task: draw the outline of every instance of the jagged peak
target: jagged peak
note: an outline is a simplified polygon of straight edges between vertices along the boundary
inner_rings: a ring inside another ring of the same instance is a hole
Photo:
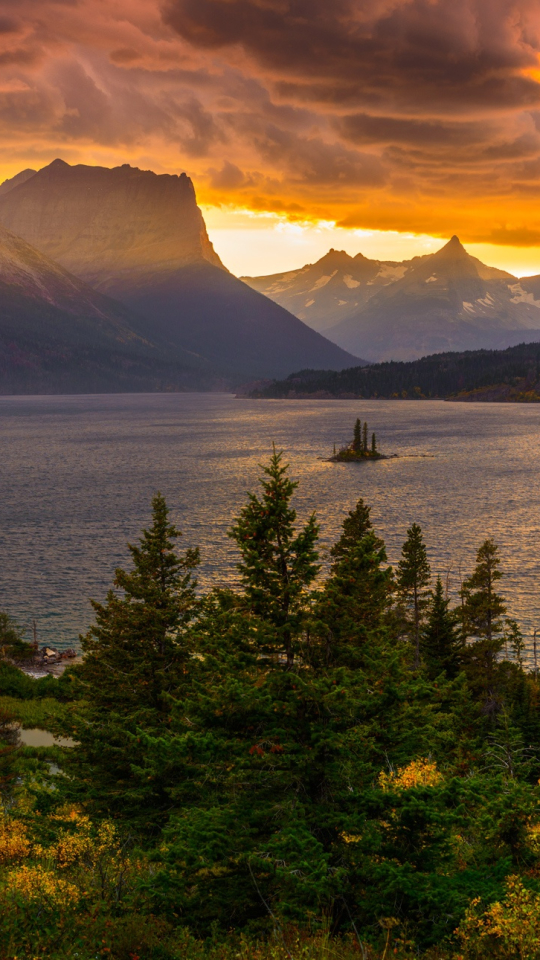
[[[327,264],[345,265],[349,264],[353,259],[345,250],[337,250],[331,247],[328,252],[321,258],[317,261],[315,265],[329,265]]]
[[[442,256],[450,256],[454,258],[457,257],[471,257],[469,255],[463,246],[457,235],[453,235],[449,241],[438,251],[433,255],[437,257]]]

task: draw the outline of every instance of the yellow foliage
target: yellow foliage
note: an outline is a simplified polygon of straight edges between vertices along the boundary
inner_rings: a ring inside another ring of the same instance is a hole
[[[479,946],[486,957],[493,956],[493,951],[498,945],[506,951],[511,950],[512,954],[530,960],[540,956],[540,896],[525,888],[519,877],[511,875],[506,882],[506,895],[503,901],[494,903],[483,913],[479,912],[479,899],[473,900],[464,919],[456,932],[463,944],[466,956],[470,947],[476,957]]]
[[[2,816],[0,819],[0,863],[4,863],[15,860],[21,860],[27,858],[30,854],[32,847],[31,843],[27,836],[27,832],[24,824],[19,821]]]
[[[60,906],[64,908],[68,905],[77,903],[80,898],[80,892],[76,886],[65,879],[56,877],[53,872],[40,865],[24,865],[9,872],[7,879],[7,895],[11,897],[20,897],[28,903],[36,903],[41,905]]]
[[[437,769],[436,763],[426,758],[420,758],[413,761],[405,767],[401,768],[394,772],[387,773],[383,771],[379,774],[378,781],[384,791],[399,791],[419,787],[438,787],[443,781],[443,776]]]

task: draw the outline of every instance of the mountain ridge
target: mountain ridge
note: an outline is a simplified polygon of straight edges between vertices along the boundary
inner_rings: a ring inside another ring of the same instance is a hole
[[[518,342],[540,339],[540,277],[518,279],[508,272],[484,264],[465,250],[455,234],[439,251],[396,264],[392,262],[370,261],[363,257],[344,259],[341,251],[341,263],[348,269],[358,262],[365,276],[357,275],[353,293],[350,297],[343,291],[348,282],[343,267],[332,276],[327,275],[328,254],[315,264],[286,274],[256,279],[251,285],[293,308],[293,297],[299,299],[307,293],[303,280],[310,280],[312,286],[305,303],[319,315],[327,310],[325,332],[330,339],[352,352],[360,353],[370,361],[410,360],[436,352],[510,346]],[[303,312],[304,320],[319,329],[322,321],[307,317],[308,307]],[[335,305],[336,291],[347,301]],[[328,304],[328,294],[335,299],[333,304]]]

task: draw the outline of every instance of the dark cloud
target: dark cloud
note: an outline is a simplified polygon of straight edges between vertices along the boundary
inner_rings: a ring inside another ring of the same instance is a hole
[[[382,144],[391,143],[412,144],[445,149],[449,145],[467,146],[483,142],[496,134],[496,128],[494,124],[487,125],[476,122],[452,123],[433,120],[402,119],[398,117],[377,116],[364,113],[341,116],[335,122],[335,127],[344,139],[360,144]]]
[[[131,64],[141,59],[141,55],[135,50],[123,47],[110,52],[110,58],[112,62],[120,65],[125,64]]]
[[[240,168],[234,164],[226,160],[220,170],[210,169],[208,172],[210,179],[211,186],[218,191],[226,191],[237,190],[244,187],[249,184],[252,185],[252,178],[247,178]]]
[[[537,64],[538,38],[533,26],[535,3],[531,0],[401,0],[391,3],[380,0],[234,0],[167,0],[163,19],[193,46],[212,50],[239,47],[283,84],[300,77],[305,99],[309,99],[312,82],[314,99],[318,99],[323,78],[329,99],[336,100],[343,85],[358,102],[374,101],[388,94],[393,102],[415,102],[420,113],[428,103],[438,102],[440,107],[466,102],[468,110],[473,105],[530,104],[539,103],[539,87],[533,80],[516,73]]]
[[[0,16],[0,34],[6,34],[18,32],[20,28],[20,21],[13,18],[4,16]]]

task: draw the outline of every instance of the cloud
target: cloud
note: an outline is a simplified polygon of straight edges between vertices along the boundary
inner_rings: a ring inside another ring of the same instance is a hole
[[[530,224],[531,203],[540,189],[540,9],[534,0],[215,0],[3,0],[0,21],[0,158],[6,176],[60,154],[70,161],[113,164],[129,161],[169,173],[185,170],[194,178],[201,201],[277,212],[292,219],[334,220],[348,226],[418,231],[438,236],[458,232],[464,238],[513,235],[516,243],[537,243],[536,224]]]

